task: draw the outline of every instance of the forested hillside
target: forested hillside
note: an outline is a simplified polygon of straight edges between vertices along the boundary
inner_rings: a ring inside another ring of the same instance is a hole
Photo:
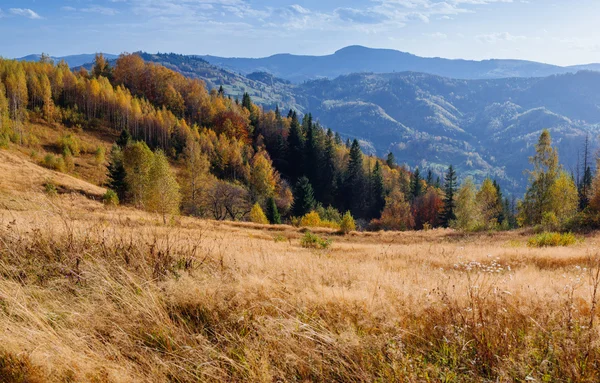
[[[6,60],[0,61],[2,137],[2,146],[13,144],[36,147],[39,138],[28,129],[31,121],[43,121],[51,127],[58,124],[70,127],[73,132],[63,136],[40,162],[45,166],[68,172],[73,170],[73,158],[80,154],[77,132],[107,129],[121,136],[108,155],[108,185],[117,196],[106,195],[108,201],[116,200],[161,213],[165,217],[181,210],[187,214],[217,219],[248,220],[253,206],[265,210],[272,223],[317,212],[324,225],[337,226],[342,222],[342,213],[348,211],[365,225],[374,219],[379,219],[386,205],[407,204],[406,215],[398,218],[406,229],[414,226],[408,202],[411,191],[411,173],[395,164],[391,156],[387,161],[363,155],[357,142],[343,142],[340,136],[324,129],[307,114],[301,120],[296,112],[265,111],[254,104],[246,93],[241,101],[226,95],[224,89],[208,91],[202,81],[185,77],[162,66],[145,62],[137,55],[123,55],[112,68],[100,55],[90,73],[82,68],[74,74],[65,63],[54,64],[50,62],[29,63]],[[427,195],[431,203],[439,204],[441,192],[431,177],[428,184],[420,178],[414,178],[419,190],[409,200],[414,201]],[[176,180],[167,160],[179,170]],[[429,224],[438,225],[438,215],[432,215]]]
[[[479,183],[487,177],[495,178],[511,193],[521,197],[528,179],[523,173],[532,146],[543,129],[549,129],[554,137],[568,170],[577,173],[578,156],[586,136],[597,137],[600,120],[597,90],[600,83],[600,73],[586,72],[541,78],[514,78],[491,80],[457,80],[421,73],[353,74],[330,80],[317,80],[298,85],[291,84],[265,73],[255,73],[244,76],[209,64],[199,57],[168,54],[141,54],[145,60],[162,64],[188,77],[202,79],[210,90],[223,86],[225,94],[241,99],[244,92],[250,93],[253,101],[267,110],[274,110],[277,104],[282,109],[294,108],[300,115],[309,111],[325,127],[340,133],[343,138],[358,139],[365,152],[381,156],[393,151],[399,163],[432,171],[440,177],[449,163],[455,164],[462,180],[470,175]],[[591,142],[593,152],[598,146],[594,138]]]

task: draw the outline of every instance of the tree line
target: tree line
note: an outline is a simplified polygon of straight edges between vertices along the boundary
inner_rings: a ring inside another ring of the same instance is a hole
[[[314,211],[322,222],[341,223],[343,213],[349,212],[361,227],[376,230],[409,230],[451,226],[467,230],[510,228],[551,222],[562,225],[595,203],[591,170],[586,167],[582,180],[575,180],[560,169],[547,132],[543,133],[532,160],[531,185],[524,199],[518,203],[504,195],[496,180],[486,179],[478,189],[468,178],[459,187],[455,170],[451,165],[441,179],[432,173],[397,165],[391,152],[385,159],[363,154],[358,141],[343,140],[340,135],[322,127],[309,113],[299,116],[295,111],[263,110],[245,93],[241,101],[225,95],[223,88],[208,90],[202,81],[191,79],[157,64],[144,62],[138,55],[123,54],[113,67],[99,54],[91,71],[72,71],[65,62],[54,64],[44,57],[37,63],[0,60],[0,146],[10,141],[26,145],[31,138],[26,121],[33,117],[82,129],[108,128],[121,134],[109,156],[108,185],[121,202],[162,213],[163,217],[180,212],[194,216],[216,219],[244,220],[263,215],[270,223],[295,222]]]

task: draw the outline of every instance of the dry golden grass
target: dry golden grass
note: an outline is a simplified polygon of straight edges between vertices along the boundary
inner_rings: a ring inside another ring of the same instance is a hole
[[[600,374],[596,298],[600,253],[600,236],[592,235],[573,247],[533,249],[526,246],[530,232],[465,235],[449,230],[409,233],[353,233],[344,237],[324,228],[317,231],[334,242],[326,251],[301,248],[302,231],[292,227],[204,221],[181,217],[164,226],[160,217],[128,208],[109,209],[90,198],[103,190],[71,177],[52,173],[65,190],[85,191],[45,197],[42,184],[51,172],[20,161],[21,157],[0,150],[0,329],[0,382],[76,381],[103,382],[228,382],[389,382],[431,382],[598,381]]]

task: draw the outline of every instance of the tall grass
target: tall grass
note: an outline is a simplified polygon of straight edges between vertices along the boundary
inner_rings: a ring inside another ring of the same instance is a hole
[[[398,381],[493,382],[534,381],[595,382],[600,379],[600,364],[597,325],[597,295],[600,278],[599,257],[592,251],[582,255],[568,248],[555,253],[525,248],[503,249],[503,240],[484,236],[455,238],[435,231],[404,239],[393,233],[339,237],[326,254],[301,247],[302,232],[282,226],[282,234],[295,241],[274,241],[267,228],[239,226],[185,219],[163,227],[157,217],[122,208],[104,209],[100,204],[90,213],[45,209],[33,212],[0,211],[0,372],[14,381],[199,382],[387,382]]]

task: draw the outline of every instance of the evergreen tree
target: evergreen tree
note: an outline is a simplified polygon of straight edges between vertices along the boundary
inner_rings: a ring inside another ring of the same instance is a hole
[[[218,92],[218,96],[223,97],[224,97],[225,93],[224,89],[222,85],[220,85],[219,88]]]
[[[122,149],[123,149],[130,143],[132,138],[131,135],[128,130],[124,129],[123,129],[119,137],[116,142],[117,145]]]
[[[320,200],[322,200],[323,192],[323,188],[320,182],[319,172],[322,164],[321,158],[322,150],[317,136],[318,132],[318,128],[312,124],[312,119],[309,114],[308,123],[305,129],[304,161],[304,170],[303,174],[306,175],[312,185],[313,185],[316,197]]]
[[[345,185],[344,189],[346,210],[350,210],[353,216],[360,218],[364,217],[365,199],[365,178],[363,168],[363,156],[358,141],[355,139],[351,144],[348,167],[345,176]]]
[[[495,179],[493,182],[493,186],[495,187],[497,194],[497,205],[498,203],[497,209],[498,213],[496,217],[497,220],[500,225],[504,224],[505,221],[507,216],[507,212],[505,209],[504,202],[504,198],[499,184]]]
[[[110,160],[107,167],[108,171],[108,187],[116,193],[120,201],[125,201],[127,193],[126,173],[123,161],[123,156],[121,148],[117,145],[113,145],[110,155]]]
[[[295,111],[292,116],[292,122],[291,120],[290,130],[287,142],[287,157],[288,171],[287,169],[288,176],[291,182],[294,183],[304,174],[304,137]]]
[[[269,197],[267,201],[266,210],[266,214],[267,218],[271,224],[281,224],[281,217],[279,212],[274,198],[273,197]]]
[[[379,161],[376,161],[374,169],[371,175],[371,180],[370,184],[371,188],[371,197],[372,199],[370,209],[370,218],[379,218],[385,206],[384,180],[381,168]]]
[[[427,175],[426,182],[427,186],[433,186],[433,173],[431,169],[429,169]]]
[[[299,178],[296,184],[294,192],[294,201],[292,209],[293,215],[297,217],[301,217],[310,212],[315,208],[316,202],[314,198],[314,194],[312,186],[307,178],[303,176],[304,177]]]
[[[321,176],[320,183],[322,188],[321,201],[325,206],[334,205],[337,191],[336,177],[335,154],[334,140],[332,131],[328,130],[325,140],[325,146],[323,154],[323,159],[321,167]]]
[[[444,206],[441,215],[441,225],[444,227],[449,227],[450,223],[456,219],[455,208],[456,206],[454,197],[457,189],[457,176],[455,171],[452,165],[450,165],[447,172],[445,176],[444,191],[445,195],[444,200]]]
[[[416,168],[411,178],[410,190],[411,196],[411,201],[413,201],[423,194],[423,190],[422,179],[419,168]]]
[[[387,156],[386,162],[389,167],[392,168],[396,165],[396,162],[394,154],[391,152],[389,152]]]
[[[242,107],[246,108],[249,111],[253,110],[252,109],[252,103],[250,95],[246,92],[243,94],[242,101]]]

